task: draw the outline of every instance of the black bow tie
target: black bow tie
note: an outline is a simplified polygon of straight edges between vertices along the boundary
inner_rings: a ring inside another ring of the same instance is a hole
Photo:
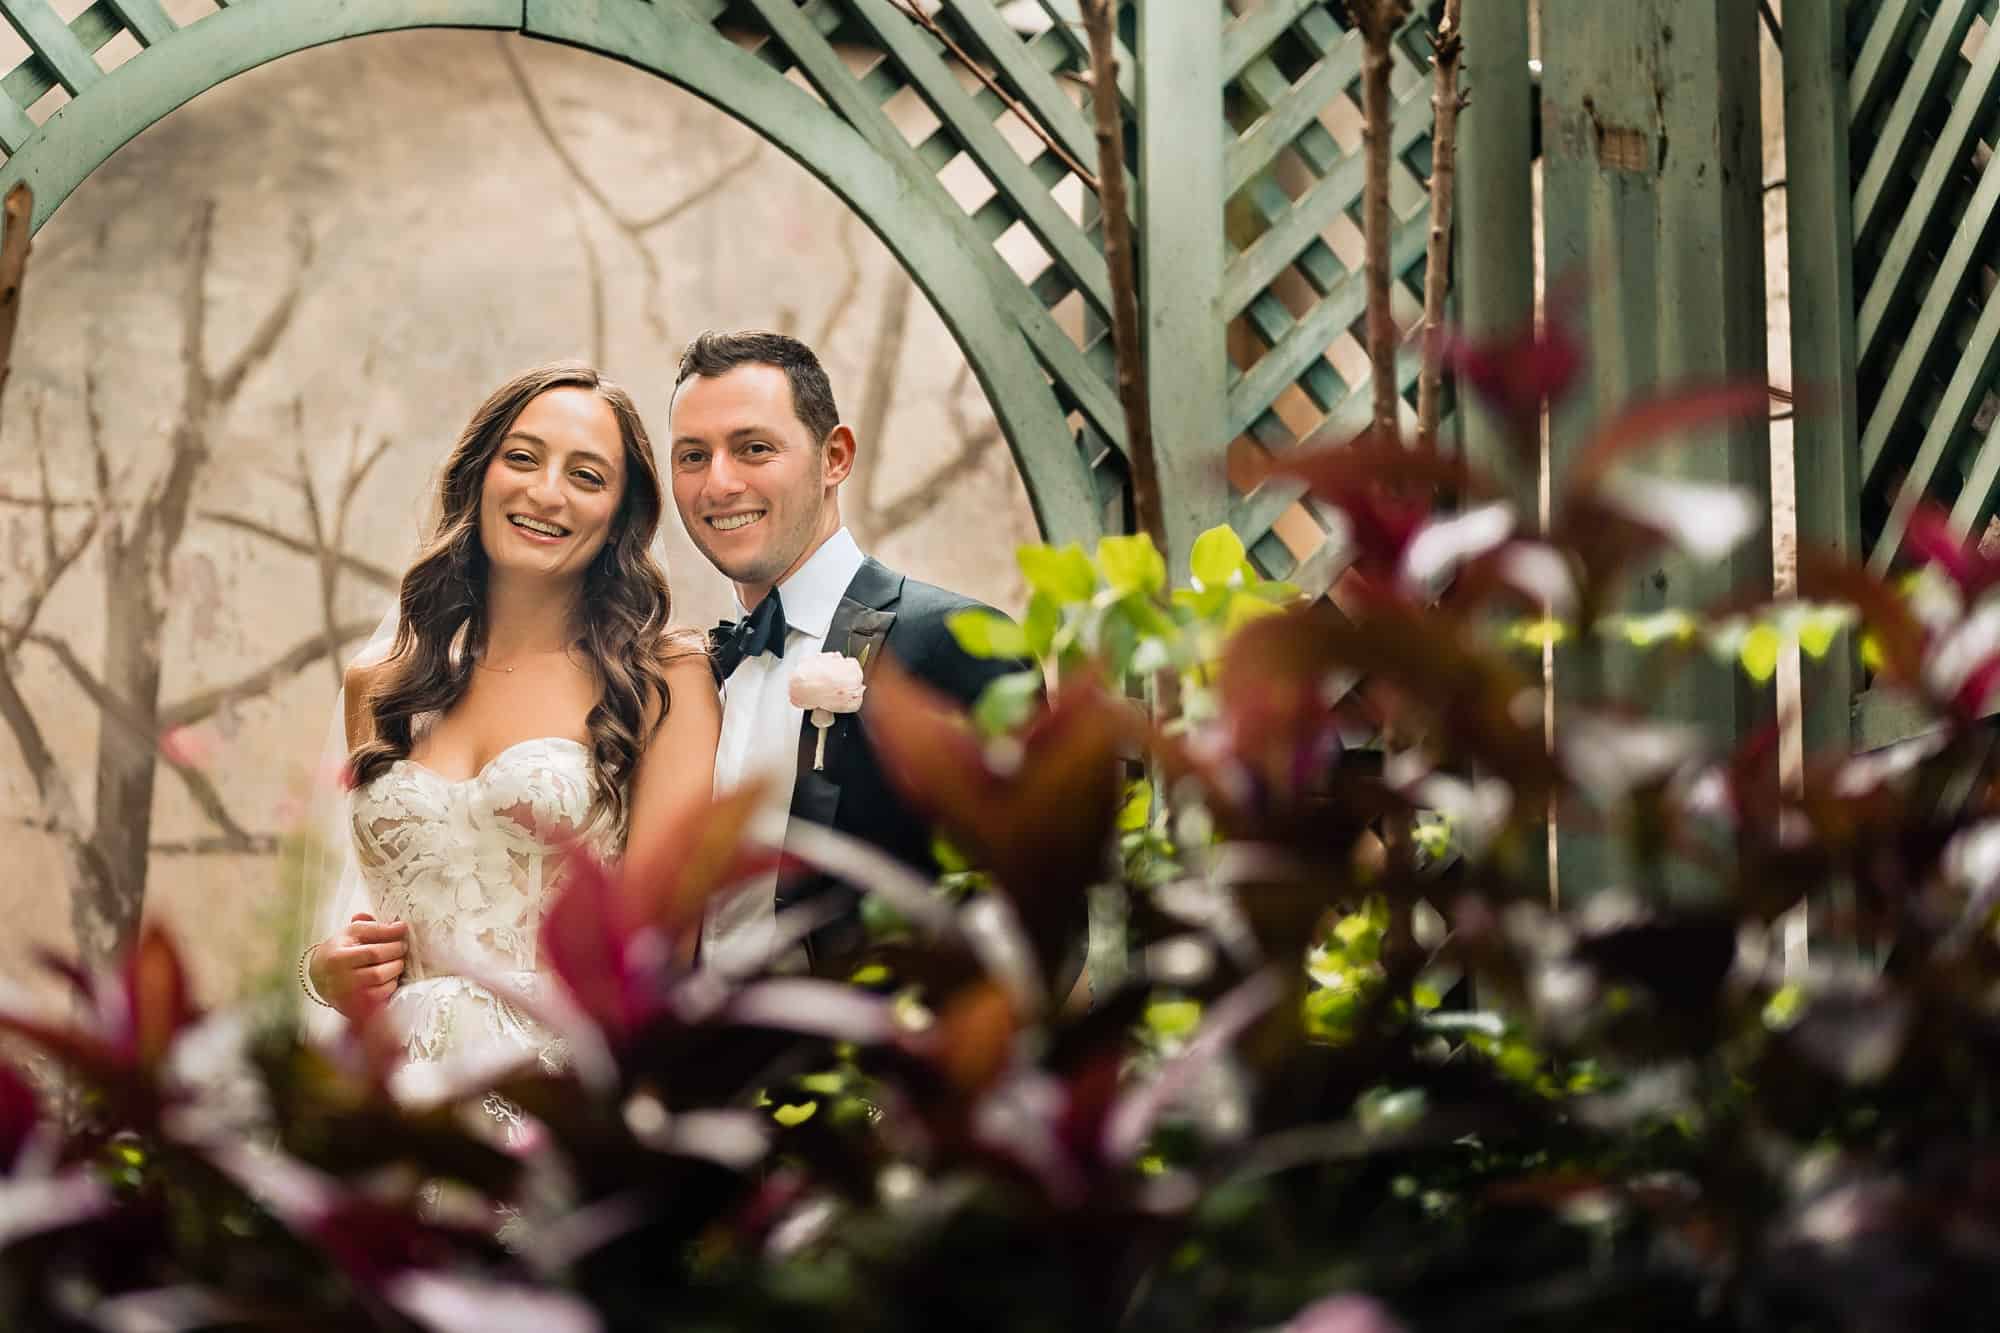
[[[778,590],[772,589],[742,622],[722,621],[712,634],[714,651],[711,661],[718,683],[727,680],[741,662],[767,652],[782,659],[788,628]]]

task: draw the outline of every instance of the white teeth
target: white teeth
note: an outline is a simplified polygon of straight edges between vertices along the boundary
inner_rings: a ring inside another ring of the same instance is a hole
[[[734,530],[745,526],[758,520],[764,515],[760,512],[713,518],[709,520],[712,526],[721,530]]]
[[[567,536],[567,530],[556,525],[519,515],[512,515],[509,520],[517,526],[541,534],[556,537]]]

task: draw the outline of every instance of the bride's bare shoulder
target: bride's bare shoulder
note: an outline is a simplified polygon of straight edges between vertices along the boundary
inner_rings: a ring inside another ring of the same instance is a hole
[[[677,704],[696,704],[702,699],[715,700],[716,688],[709,660],[709,646],[706,632],[691,627],[674,625],[662,633],[655,647],[656,659],[667,690],[667,700],[649,699],[645,724],[646,734],[651,735],[665,714]]]

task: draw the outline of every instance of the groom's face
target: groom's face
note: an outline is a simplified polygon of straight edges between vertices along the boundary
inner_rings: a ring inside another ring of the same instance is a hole
[[[815,441],[795,412],[788,378],[780,367],[748,363],[716,376],[692,376],[680,387],[673,405],[671,467],[673,496],[687,532],[705,557],[736,584],[750,604],[790,574],[838,525],[836,489],[852,464],[852,434],[841,426],[825,442]]]

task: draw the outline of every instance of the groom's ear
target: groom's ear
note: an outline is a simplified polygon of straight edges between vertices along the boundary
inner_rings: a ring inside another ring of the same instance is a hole
[[[857,448],[857,441],[851,429],[844,424],[835,426],[821,446],[824,453],[823,462],[823,479],[828,486],[835,486],[844,481],[852,470]]]

